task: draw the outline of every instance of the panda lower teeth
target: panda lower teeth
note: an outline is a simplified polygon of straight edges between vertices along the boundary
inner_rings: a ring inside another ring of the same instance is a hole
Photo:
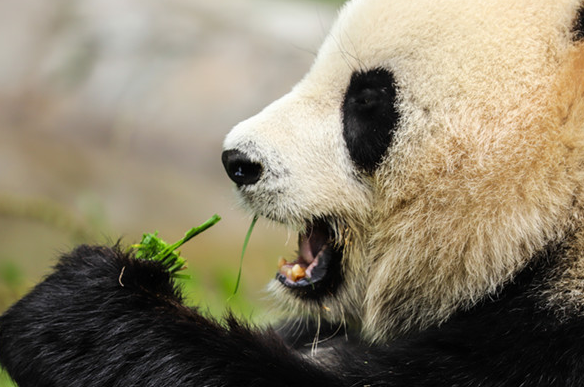
[[[279,269],[280,274],[286,276],[287,279],[293,282],[297,282],[297,281],[307,277],[307,269],[306,265],[297,263],[289,263],[287,262],[280,266]]]

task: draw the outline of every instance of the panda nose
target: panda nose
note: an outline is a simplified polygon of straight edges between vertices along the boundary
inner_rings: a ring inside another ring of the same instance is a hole
[[[237,150],[227,150],[222,153],[222,162],[227,173],[230,179],[235,182],[238,186],[245,185],[253,185],[260,179],[263,169],[261,164],[251,161],[248,156]]]

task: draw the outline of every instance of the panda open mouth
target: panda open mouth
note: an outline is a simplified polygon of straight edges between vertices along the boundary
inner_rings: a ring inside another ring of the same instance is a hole
[[[288,262],[282,257],[279,262],[279,271],[276,277],[284,286],[299,291],[301,295],[315,297],[325,292],[332,293],[341,281],[341,270],[342,248],[336,244],[333,232],[327,223],[323,221],[317,221],[308,224],[304,232],[300,233],[298,239],[298,246],[297,259],[292,262]]]

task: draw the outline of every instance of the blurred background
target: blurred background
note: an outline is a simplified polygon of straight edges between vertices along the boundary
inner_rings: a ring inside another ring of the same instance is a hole
[[[58,256],[80,243],[113,243],[119,239],[126,245],[140,241],[142,233],[157,231],[168,243],[180,239],[185,231],[217,213],[222,221],[180,249],[188,261],[191,278],[183,283],[191,304],[198,304],[219,317],[228,306],[247,318],[258,319],[270,308],[262,289],[275,274],[278,257],[294,254],[296,236],[264,221],[257,222],[244,261],[239,293],[228,301],[235,286],[242,244],[252,218],[237,206],[232,186],[220,164],[221,142],[231,127],[287,92],[307,71],[340,6],[341,0],[19,0],[0,1],[0,313],[49,273]],[[5,377],[0,386],[11,385]]]

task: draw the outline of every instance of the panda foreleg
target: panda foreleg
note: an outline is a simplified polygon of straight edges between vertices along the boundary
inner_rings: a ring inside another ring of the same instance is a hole
[[[388,386],[448,387],[584,387],[584,322],[582,316],[575,312],[570,315],[566,309],[561,316],[547,303],[541,291],[542,281],[549,268],[528,267],[498,294],[487,298],[472,308],[461,311],[442,324],[378,345],[368,345],[358,341],[339,337],[336,343],[329,342],[330,347],[335,347],[336,359],[329,359],[330,364],[336,364],[339,371],[352,376],[355,385]]]
[[[230,316],[225,325],[204,317],[196,310],[185,306],[179,291],[169,276],[158,264],[134,259],[115,248],[82,246],[61,258],[54,272],[0,318],[0,362],[20,386],[87,386],[247,386],[306,385],[307,381],[324,386],[336,386],[342,384],[333,376],[295,353],[272,331],[255,331]]]

